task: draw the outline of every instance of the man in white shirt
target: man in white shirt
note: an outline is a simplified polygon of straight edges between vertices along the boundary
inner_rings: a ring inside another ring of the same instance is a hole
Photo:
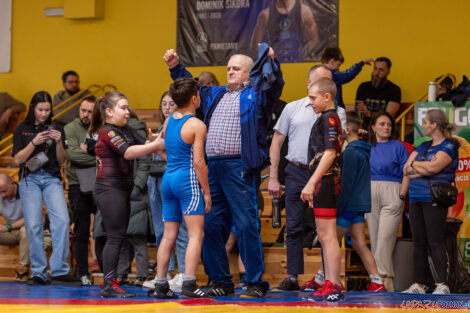
[[[311,175],[308,166],[308,145],[310,133],[313,125],[318,117],[313,110],[310,104],[310,99],[307,95],[305,98],[287,104],[274,128],[275,131],[270,149],[271,168],[268,186],[269,194],[275,197],[281,197],[281,188],[278,178],[278,169],[280,157],[280,151],[284,141],[288,136],[288,153],[286,157],[288,163],[285,169],[285,189],[286,225],[287,269],[288,277],[272,290],[277,291],[295,291],[300,289],[298,283],[297,276],[304,273],[303,246],[304,212],[309,206],[300,199],[300,194]],[[331,70],[323,65],[316,65],[309,72],[307,85],[316,80],[323,77],[332,78]],[[337,110],[343,129],[345,129],[346,119],[345,109],[338,106]]]

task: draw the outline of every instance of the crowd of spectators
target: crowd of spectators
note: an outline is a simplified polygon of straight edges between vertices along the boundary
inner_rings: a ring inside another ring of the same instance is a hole
[[[370,291],[394,291],[392,256],[405,200],[410,189],[410,220],[414,243],[415,283],[405,292],[424,293],[428,273],[424,271],[429,249],[437,273],[435,293],[448,293],[444,239],[444,226],[447,209],[432,204],[428,181],[452,183],[458,161],[458,145],[451,135],[452,128],[442,110],[430,110],[422,127],[432,141],[421,145],[410,155],[405,145],[395,138],[395,119],[401,108],[401,89],[388,79],[392,64],[388,57],[366,58],[345,71],[338,70],[345,60],[339,47],[326,47],[321,64],[311,68],[307,76],[308,96],[286,105],[275,125],[270,148],[266,142],[268,127],[284,84],[278,61],[260,46],[260,59],[254,63],[248,56],[234,55],[226,68],[228,85],[222,87],[213,73],[203,72],[198,76],[201,107],[194,113],[208,125],[205,150],[212,198],[212,210],[205,215],[202,259],[209,281],[207,292],[194,291],[193,296],[221,296],[234,294],[225,245],[236,237],[240,255],[239,261],[245,297],[264,297],[270,285],[260,279],[264,269],[257,202],[261,170],[271,163],[268,190],[273,197],[280,197],[285,189],[287,276],[274,291],[313,290],[336,301],[343,290],[339,283],[338,242],[349,228],[354,244],[370,276]],[[138,118],[121,92],[97,99],[84,92],[53,113],[51,108],[81,92],[79,77],[73,70],[62,74],[63,88],[53,98],[45,91],[37,92],[32,98],[26,118],[14,131],[12,155],[20,168],[18,185],[8,175],[0,174],[1,212],[7,223],[0,226],[0,244],[20,245],[20,262],[16,270],[18,280],[34,285],[48,283],[47,261],[44,249],[43,201],[48,214],[53,247],[49,271],[51,283],[65,285],[91,285],[88,257],[88,242],[94,239],[94,252],[105,279],[102,297],[128,297],[133,295],[117,287],[128,282],[132,259],[136,261],[136,278],[132,284],[156,290],[153,297],[164,297],[160,289],[166,281],[172,291],[180,292],[190,274],[186,276],[188,232],[183,219],[175,230],[176,247],[168,255],[169,263],[164,273],[150,278],[146,238],[155,235],[157,249],[163,238],[165,201],[162,192],[162,182],[166,167],[166,157],[156,153],[157,136],[177,107],[168,91],[163,94],[159,103],[162,127],[145,142],[146,124]],[[300,287],[297,276],[304,273],[303,245],[306,216],[314,223],[324,254],[323,267],[309,283]],[[367,64],[373,66],[371,81],[363,82],[357,89],[354,112],[346,114],[341,87],[355,78]],[[12,117],[25,110],[25,106],[5,93],[0,93],[0,133]],[[174,80],[192,76],[179,61],[178,55],[170,49],[164,57]],[[76,272],[72,273],[67,261],[69,252],[69,227],[72,223]],[[257,76],[263,62],[271,62],[274,79],[267,83]],[[444,100],[454,81],[447,77],[437,85],[437,99]],[[63,163],[68,184],[69,213],[65,199],[61,170]],[[366,248],[364,216],[367,220],[371,249]],[[103,160],[113,153],[117,155],[116,160],[108,164]],[[289,141],[287,155],[280,152],[285,140]],[[61,114],[76,99],[81,104]],[[281,170],[285,172],[285,187],[280,182]],[[279,163],[285,158],[288,163],[284,171]],[[332,194],[327,201],[316,194]],[[362,203],[357,194],[369,199]],[[350,166],[345,166],[354,159],[360,160]],[[52,116],[60,114],[53,124]],[[340,192],[340,176],[344,189]],[[359,183],[350,185],[355,178]]]

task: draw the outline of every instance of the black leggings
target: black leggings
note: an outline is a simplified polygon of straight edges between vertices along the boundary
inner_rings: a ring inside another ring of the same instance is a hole
[[[94,203],[92,194],[90,193],[85,194],[80,191],[80,186],[76,184],[69,185],[68,195],[72,210],[72,216],[74,224],[74,238],[73,245],[77,267],[77,272],[79,276],[88,275],[88,243],[90,235],[90,215],[96,213],[96,208]]]
[[[446,224],[447,208],[442,208],[434,206],[430,203],[421,203],[414,203],[410,205],[410,224],[412,233],[414,248],[414,277],[416,283],[424,284],[429,280],[428,273],[428,248],[429,248],[436,273],[436,283],[447,283],[448,259],[445,244],[445,236]]]
[[[125,190],[99,184],[95,184],[95,189],[93,192],[94,199],[101,213],[103,224],[107,237],[106,243],[103,250],[103,273],[105,281],[112,281],[116,275],[120,251],[122,245],[126,238],[126,234],[130,216],[130,196],[132,188]]]

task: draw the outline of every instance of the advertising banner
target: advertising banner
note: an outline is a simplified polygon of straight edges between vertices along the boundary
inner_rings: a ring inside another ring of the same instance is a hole
[[[258,43],[265,42],[272,46],[278,59],[282,62],[308,62],[319,61],[325,47],[338,44],[338,0],[178,0],[177,7],[177,51],[184,65],[189,66],[206,66],[225,65],[231,55],[238,53],[247,54],[256,60]]]

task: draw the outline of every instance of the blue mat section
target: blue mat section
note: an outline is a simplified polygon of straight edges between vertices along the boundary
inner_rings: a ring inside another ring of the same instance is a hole
[[[7,282],[0,282],[0,299],[20,299],[25,300],[29,299],[70,300],[98,300],[107,301],[108,299],[102,299],[99,295],[100,287],[95,285],[93,286],[79,287],[54,286],[50,285],[46,286],[29,286],[23,283]],[[451,306],[451,303],[457,303],[464,307],[467,302],[470,309],[470,294],[435,295],[429,294],[422,295],[391,292],[382,292],[378,293],[366,292],[345,292],[345,300],[339,303],[357,304],[358,306],[381,305],[385,307],[394,307],[406,304],[407,301],[415,301],[415,303],[429,301],[443,305]],[[312,292],[269,292],[264,299],[240,299],[239,295],[242,291],[238,289],[236,295],[231,297],[216,297],[212,299],[222,304],[225,302],[248,302],[278,304],[286,304],[300,302],[310,303],[320,299],[312,299]],[[147,290],[138,287],[128,286],[122,286],[126,290],[134,293],[138,296],[128,299],[134,301],[158,301],[147,296]],[[127,302],[127,299],[119,299],[119,301]],[[24,300],[19,302],[26,303]],[[109,300],[116,301],[116,299]]]

